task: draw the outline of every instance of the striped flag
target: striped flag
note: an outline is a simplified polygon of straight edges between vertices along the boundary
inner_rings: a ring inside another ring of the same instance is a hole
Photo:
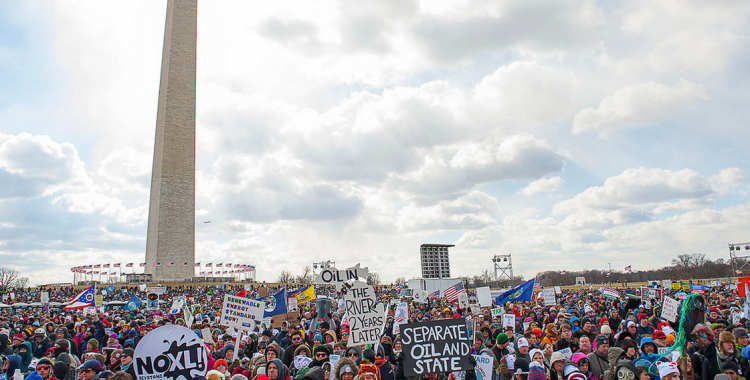
[[[133,267],[134,263],[128,263],[127,262],[126,267],[131,268]]]
[[[146,267],[146,263],[140,263],[140,267]]]
[[[212,267],[212,263],[210,262],[205,265],[208,267]]]
[[[102,267],[105,268],[109,268],[110,266],[110,265],[108,262],[107,264],[103,264]]]
[[[119,268],[121,267],[121,263],[116,263],[114,264],[113,265],[114,268]]]
[[[200,262],[196,262],[198,263],[194,263],[194,267],[200,267],[201,263],[200,265]]]
[[[631,266],[632,267],[630,264],[629,266],[625,267],[625,271],[630,271],[632,270]]]
[[[565,275],[567,272],[563,270],[563,271],[560,272],[561,275]]]
[[[232,267],[232,264],[231,263],[227,263],[226,262],[225,267]]]
[[[216,267],[222,267],[223,264],[222,263],[218,263],[217,262]]]
[[[92,268],[96,269],[101,268],[101,265],[99,264],[97,264]]]
[[[172,267],[176,266],[175,265],[175,263],[174,262],[171,262],[167,263],[167,266]]]
[[[189,262],[185,262],[180,266],[184,267],[188,267],[189,266],[188,263]]]
[[[159,262],[155,263],[154,262],[154,267],[161,267],[161,263]]]
[[[466,292],[462,281],[461,281],[448,288],[444,291],[444,295],[448,301],[449,302],[455,302],[458,298],[458,294],[462,292]]]

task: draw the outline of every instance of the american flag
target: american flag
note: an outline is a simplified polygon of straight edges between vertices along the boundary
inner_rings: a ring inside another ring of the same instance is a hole
[[[630,265],[626,267],[625,266],[625,271],[630,271],[632,270],[632,266]]]
[[[181,266],[183,267],[187,267],[188,266],[188,262],[183,262]]]
[[[541,288],[541,282],[539,278],[535,278],[534,288]]]
[[[227,263],[226,262],[225,267],[232,267],[232,264],[231,263]]]
[[[560,272],[561,275],[565,275],[567,272],[563,270],[563,271]]]
[[[99,274],[99,271],[94,271],[93,274]]]
[[[742,274],[742,270],[736,270],[737,275],[738,274]]]
[[[140,263],[140,267],[146,267],[146,263]]]
[[[217,262],[216,267],[222,267],[223,264],[222,263],[218,263]]]
[[[105,268],[109,268],[110,266],[110,265],[108,262],[107,264],[103,264],[102,267]]]
[[[455,302],[458,298],[458,294],[462,292],[466,292],[466,291],[462,282],[459,282],[454,285],[448,288],[444,291],[444,295],[448,301],[449,302]]]
[[[92,267],[96,269],[97,269],[101,267],[101,265],[99,264],[97,264]]]
[[[172,267],[176,266],[175,265],[175,263],[174,262],[171,262],[167,263],[167,266]]]
[[[212,267],[212,263],[210,262],[205,265],[208,267]]]
[[[154,262],[154,267],[160,267],[161,265],[161,263],[159,262],[155,263]]]
[[[128,263],[127,262],[126,267],[131,268],[132,268],[134,263]]]
[[[201,263],[200,265],[200,262],[196,262],[198,263],[194,263],[194,267],[200,267]]]
[[[119,268],[121,267],[121,263],[116,263],[114,264],[113,265],[114,268]]]
[[[101,274],[103,275],[107,275],[108,272],[106,271],[102,271]]]

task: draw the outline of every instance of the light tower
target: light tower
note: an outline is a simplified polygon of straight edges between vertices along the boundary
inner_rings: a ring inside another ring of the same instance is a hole
[[[741,256],[741,250],[744,248],[745,251],[750,251],[750,243],[731,243],[729,244],[730,263],[732,271],[732,276],[740,275],[744,273],[746,267],[750,266],[750,263],[748,263],[748,258],[750,258],[750,252],[746,252],[745,256]]]
[[[513,273],[512,262],[511,254],[504,254],[502,255],[495,255],[492,260],[494,264],[494,271],[495,281],[500,281],[506,278],[511,281],[514,279]]]

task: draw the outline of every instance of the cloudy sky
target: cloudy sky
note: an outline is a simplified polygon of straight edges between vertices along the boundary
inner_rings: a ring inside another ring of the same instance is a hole
[[[450,243],[453,275],[473,275],[492,267],[492,255],[512,253],[515,272],[531,278],[537,271],[631,266],[636,270],[667,265],[677,254],[697,252],[728,259],[727,243],[750,242],[749,130],[750,2],[685,0],[612,2],[549,0],[423,0],[339,1],[202,1],[198,11],[196,260],[256,264],[260,280],[275,280],[282,269],[297,272],[314,261],[335,260],[340,268],[360,262],[386,279],[419,277],[419,244]],[[0,262],[30,277],[32,284],[72,281],[71,265],[143,261],[166,1],[41,1],[0,2]]]

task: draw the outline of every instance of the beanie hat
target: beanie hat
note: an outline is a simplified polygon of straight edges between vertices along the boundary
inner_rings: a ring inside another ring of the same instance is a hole
[[[660,378],[663,378],[668,375],[672,373],[679,373],[679,371],[676,363],[672,361],[668,361],[664,362],[656,362],[659,373]]]
[[[91,338],[87,343],[87,344],[93,346],[91,347],[95,348],[95,349],[99,347],[99,343],[95,338]]]
[[[596,338],[596,346],[598,347],[602,345],[609,345],[610,343],[608,338],[604,335],[598,335]]]
[[[732,360],[726,360],[725,362],[721,364],[721,371],[723,372],[729,370],[731,370],[735,372],[739,372],[739,367],[737,363]]]
[[[531,331],[535,334],[536,337],[541,337],[542,335],[542,330],[539,328],[535,328]]]
[[[610,326],[605,324],[606,325],[602,325],[600,330],[601,334],[612,334],[612,330],[611,330]]]
[[[504,333],[501,333],[497,335],[496,342],[498,344],[504,344],[508,342],[509,340],[509,339],[508,335]]]
[[[37,367],[40,365],[46,365],[50,366],[50,370],[53,366],[54,368],[54,365],[51,359],[46,357],[40,358],[36,365]]]
[[[542,365],[535,361],[532,361],[529,365],[529,369],[528,380],[547,380],[545,370]]]
[[[81,370],[91,369],[98,373],[102,371],[103,370],[103,366],[98,360],[92,359],[91,359],[82,364],[78,369]]]
[[[362,362],[359,368],[358,378],[362,378],[363,374],[368,373],[372,373],[375,379],[376,380],[380,380],[380,373],[379,368],[372,363],[368,362]]]
[[[517,348],[525,347],[529,347],[529,343],[527,339],[523,337],[522,337],[518,339],[517,344]]]
[[[661,331],[657,330],[655,330],[652,335],[652,339],[666,339],[666,335]]]
[[[236,351],[235,350],[235,346],[232,344],[228,344],[224,346],[223,350],[223,354],[226,356],[228,350]],[[225,358],[226,360],[226,357]]]
[[[748,335],[747,331],[743,328],[737,328],[732,331],[733,335],[734,335],[735,339],[739,339],[741,337],[748,337]]]
[[[214,364],[214,369],[218,369],[219,364],[220,365],[223,365],[228,368],[227,362],[223,359],[218,359]]]
[[[132,329],[128,331],[128,337],[131,338],[135,338],[137,336],[137,332],[133,329]]]
[[[109,336],[109,338],[117,339],[118,337],[116,333],[111,333]]]

